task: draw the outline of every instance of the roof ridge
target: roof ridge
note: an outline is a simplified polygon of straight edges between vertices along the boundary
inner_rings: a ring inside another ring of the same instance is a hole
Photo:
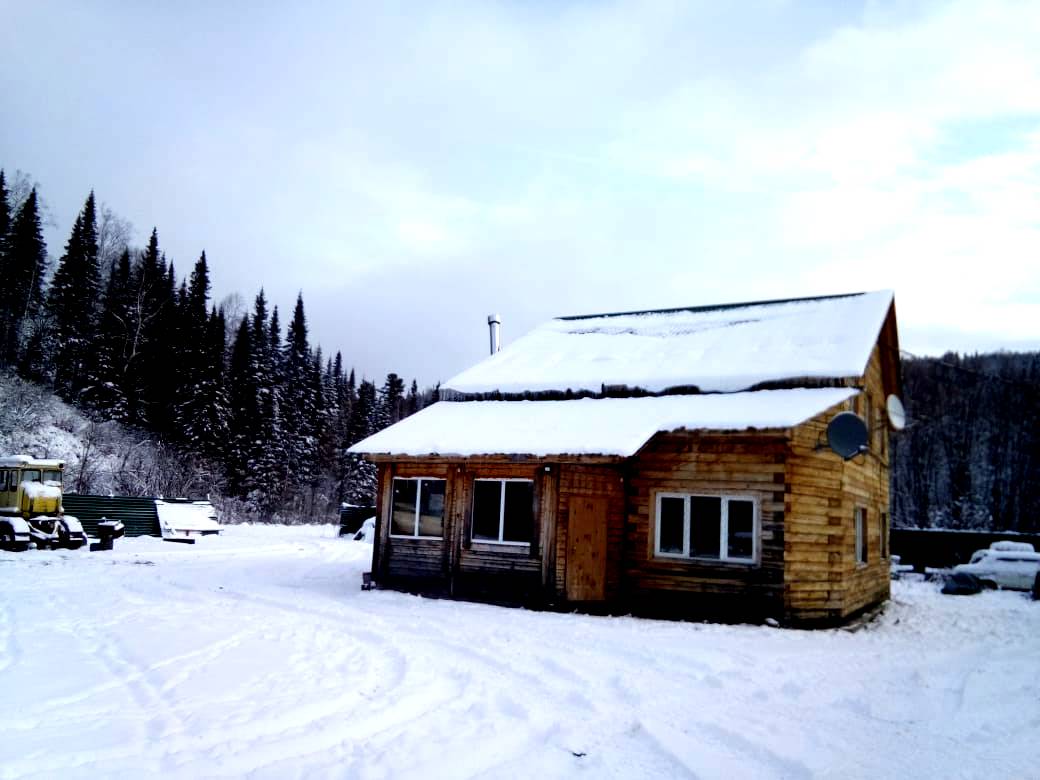
[[[778,305],[792,303],[828,300],[868,295],[867,291],[855,292],[805,297],[731,303],[697,306],[604,313],[577,315],[563,315],[552,319],[566,321],[650,314],[665,314],[683,312],[700,313],[698,312],[720,311],[758,306]]]

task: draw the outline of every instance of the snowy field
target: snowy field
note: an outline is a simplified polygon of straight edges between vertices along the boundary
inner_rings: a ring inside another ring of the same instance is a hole
[[[894,601],[880,620],[862,631],[802,631],[538,613],[358,589],[372,551],[367,543],[336,539],[333,527],[227,527],[225,535],[185,547],[149,539],[119,540],[116,551],[0,553],[0,777],[271,777],[276,778],[633,777],[767,778],[946,777],[1026,778],[1040,775],[1040,605],[1017,593],[997,592],[964,598],[940,596],[934,585],[894,583]]]

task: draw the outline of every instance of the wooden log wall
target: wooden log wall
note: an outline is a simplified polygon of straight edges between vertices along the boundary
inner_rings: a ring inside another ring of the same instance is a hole
[[[888,515],[888,437],[879,349],[875,347],[864,381],[864,393],[821,414],[792,431],[784,485],[786,532],[784,553],[785,612],[788,618],[804,621],[837,621],[889,597],[889,559],[881,556],[882,514]],[[826,426],[836,413],[843,410],[856,411],[868,421],[871,452],[845,462],[826,445]],[[867,564],[859,564],[856,559],[855,508],[866,508]]]
[[[379,470],[377,549],[374,550],[374,570],[380,583],[403,585],[405,589],[446,594],[449,589],[449,572],[453,563],[452,546],[445,542],[455,536],[459,514],[454,510],[459,498],[455,480],[451,479],[452,471],[450,464],[442,462],[408,463],[383,465]],[[427,477],[446,480],[444,531],[444,540],[400,538],[390,536],[390,521],[392,513],[392,485],[394,477]]]
[[[541,523],[553,515],[542,510],[543,504],[554,504],[556,499],[546,491],[555,491],[557,466],[540,463],[517,464],[499,459],[474,459],[465,460],[415,459],[380,464],[379,475],[378,530],[373,565],[379,584],[438,595],[472,596],[502,601],[531,601],[543,594],[543,539],[548,538],[540,525],[530,546],[508,546],[469,540],[467,530],[471,525],[474,479],[512,478],[531,479],[535,484],[535,522]],[[427,477],[446,480],[444,534],[441,540],[391,537],[389,532],[392,509],[392,482],[394,477],[408,478]]]
[[[846,582],[843,617],[890,598],[890,563],[887,553],[889,544],[882,545],[881,536],[888,531],[882,520],[882,515],[889,517],[889,456],[888,435],[889,429],[885,407],[886,394],[882,374],[882,362],[879,348],[875,347],[865,377],[865,390],[856,401],[859,412],[869,423],[869,453],[844,463],[842,486],[844,499],[843,511],[851,518],[857,505],[866,509],[867,563],[862,565],[856,562],[854,528],[850,521],[848,537],[843,550],[847,555]],[[883,548],[887,555],[882,557]]]
[[[658,435],[629,463],[627,516],[624,553],[625,597],[635,611],[646,611],[656,603],[664,612],[699,613],[729,612],[729,620],[782,614],[784,586],[784,485],[786,442],[783,436],[713,435],[684,432]],[[658,492],[750,496],[757,502],[761,526],[759,563],[751,564],[654,558],[654,517]]]

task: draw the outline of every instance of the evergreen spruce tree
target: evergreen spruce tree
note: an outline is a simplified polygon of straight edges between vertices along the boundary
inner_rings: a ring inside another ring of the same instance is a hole
[[[147,247],[132,267],[127,296],[127,342],[124,348],[124,364],[122,384],[127,406],[125,420],[131,424],[145,426],[153,419],[152,409],[156,387],[153,381],[154,368],[158,358],[156,346],[152,341],[159,333],[158,319],[164,300],[163,289],[167,284],[165,264],[159,250],[157,231],[154,227]]]
[[[87,366],[87,375],[81,397],[85,405],[99,414],[102,418],[125,421],[129,418],[127,391],[127,367],[130,354],[132,314],[131,262],[128,249],[124,251],[110,270],[103,297],[97,333]]]
[[[284,381],[284,358],[281,337],[278,306],[275,306],[272,311],[268,331],[268,343],[267,359],[269,380],[274,385],[281,388]]]
[[[98,334],[98,304],[99,290],[98,245],[94,195],[91,191],[83,209],[77,217],[63,255],[55,272],[47,297],[47,308],[50,319],[47,351],[53,366],[55,390],[66,400],[75,400],[86,384],[90,365]]]
[[[347,447],[355,444],[378,430],[379,405],[375,383],[362,380],[352,412],[348,428]],[[345,500],[352,504],[366,505],[374,502],[376,486],[376,472],[375,465],[365,460],[362,456],[350,453],[346,455],[346,469],[344,479]]]
[[[7,254],[7,242],[11,225],[11,210],[7,185],[3,170],[0,170],[0,280],[6,280],[12,277]],[[0,285],[0,367],[7,366],[9,335],[8,328],[13,325],[13,295],[6,283]]]
[[[404,409],[404,416],[409,416],[419,411],[422,407],[422,397],[419,392],[417,381],[414,378],[406,399]]]
[[[6,180],[3,169],[0,169],[0,279],[6,279],[6,241],[10,229],[11,211]],[[4,320],[4,294],[0,290],[0,320]]]
[[[309,485],[314,478],[315,459],[317,443],[315,438],[317,413],[314,383],[312,377],[312,359],[307,334],[307,330],[302,294],[297,299],[292,321],[288,329],[281,364],[282,369],[283,411],[285,426],[285,440],[287,472],[293,485]]]
[[[46,270],[46,247],[43,237],[35,186],[14,217],[6,241],[3,269],[4,277],[0,292],[4,296],[3,318],[0,322],[0,365],[12,365],[20,358],[25,344],[32,341],[36,335],[33,326],[43,307],[43,280]],[[27,362],[33,362],[30,355]]]
[[[193,270],[189,284],[180,295],[179,349],[177,358],[180,368],[178,375],[178,391],[174,400],[174,421],[178,436],[190,452],[209,457],[219,456],[228,437],[228,413],[223,376],[224,328],[223,318],[214,310],[211,315],[207,310],[210,285],[206,255],[203,251]]]
[[[144,423],[162,438],[175,439],[174,410],[177,387],[178,362],[177,352],[183,336],[179,320],[176,272],[173,263],[167,263],[163,255],[160,260],[158,281],[151,302],[150,316],[144,330],[144,350],[142,356],[142,371],[144,379],[145,412]]]
[[[253,447],[253,442],[259,428],[260,409],[258,405],[259,391],[252,361],[253,348],[252,341],[253,328],[248,314],[242,319],[233,343],[228,372],[228,393],[230,408],[230,418],[229,449],[225,459],[226,474],[229,487],[234,494],[244,498],[249,474],[249,463]]]
[[[377,415],[378,425],[377,430],[387,427],[399,421],[404,416],[404,381],[395,373],[389,373],[379,395],[379,410]]]
[[[332,479],[334,483],[338,482],[339,466],[338,450],[342,439],[340,393],[333,360],[328,359],[320,377],[319,420],[317,466],[320,473]],[[315,361],[316,370],[320,370],[321,348],[317,347]],[[338,488],[336,497],[338,501]]]
[[[253,319],[250,326],[250,385],[255,394],[249,404],[255,416],[243,454],[245,460],[242,490],[254,511],[267,514],[273,510],[284,490],[286,475],[286,457],[283,436],[281,389],[275,381],[276,359],[272,352],[272,345],[276,345],[277,334],[272,334],[268,320],[266,298],[262,289],[255,300]]]
[[[310,374],[313,402],[315,413],[313,429],[314,444],[309,455],[312,463],[312,475],[308,497],[312,513],[325,510],[330,500],[336,501],[338,497],[335,487],[336,479],[336,444],[334,419],[335,415],[335,394],[331,371],[331,360],[323,369],[323,355],[319,345],[315,349]]]
[[[208,322],[206,360],[203,382],[214,388],[208,394],[211,399],[211,407],[208,413],[209,419],[209,429],[202,438],[203,444],[203,453],[215,457],[222,457],[227,450],[230,439],[230,422],[231,416],[225,369],[227,347],[226,334],[226,324],[223,312],[213,308]]]
[[[341,353],[337,351],[332,368],[332,381],[334,390],[335,406],[330,423],[331,429],[329,433],[333,443],[333,460],[330,466],[335,481],[337,501],[342,502],[345,498],[344,483],[347,467],[346,453],[348,428],[352,403],[352,399],[348,393],[347,380],[343,372],[343,361]]]

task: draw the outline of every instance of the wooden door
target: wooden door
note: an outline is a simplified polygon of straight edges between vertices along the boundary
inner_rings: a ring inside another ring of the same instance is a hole
[[[607,500],[602,497],[574,496],[570,501],[568,526],[566,570],[566,594],[569,601],[596,601],[605,599],[605,585],[607,541]]]

